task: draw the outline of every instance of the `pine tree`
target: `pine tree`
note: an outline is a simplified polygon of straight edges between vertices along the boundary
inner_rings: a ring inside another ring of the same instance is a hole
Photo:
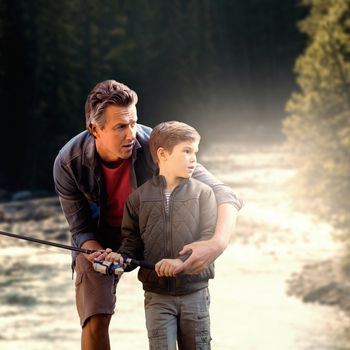
[[[309,42],[305,51],[297,60],[295,69],[300,90],[292,95],[287,105],[288,116],[284,122],[284,130],[287,136],[287,142],[293,154],[293,162],[298,171],[298,185],[300,199],[306,203],[321,218],[331,223],[343,234],[350,234],[350,202],[347,196],[350,192],[350,2],[346,0],[304,0],[304,4],[310,6],[310,15],[300,23],[300,29],[308,35]]]

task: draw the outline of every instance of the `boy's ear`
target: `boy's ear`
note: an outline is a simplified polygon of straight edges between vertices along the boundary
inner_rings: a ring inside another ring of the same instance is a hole
[[[157,157],[159,161],[165,161],[167,158],[168,153],[163,147],[159,147],[157,150]]]

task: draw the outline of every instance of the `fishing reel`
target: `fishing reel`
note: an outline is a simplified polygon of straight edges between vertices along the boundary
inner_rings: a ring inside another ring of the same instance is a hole
[[[112,262],[95,259],[94,260],[93,267],[95,271],[105,275],[115,275],[119,277],[117,278],[120,278],[124,271],[124,270],[123,266],[118,263],[114,263]]]

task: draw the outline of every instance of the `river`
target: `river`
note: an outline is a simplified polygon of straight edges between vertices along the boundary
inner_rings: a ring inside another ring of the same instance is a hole
[[[231,244],[216,262],[216,278],[210,282],[211,300],[212,348],[219,350],[350,350],[349,317],[337,308],[315,304],[306,304],[286,293],[286,282],[292,272],[300,270],[304,264],[327,258],[341,251],[341,246],[331,238],[331,228],[326,223],[316,222],[308,215],[294,211],[292,204],[293,200],[289,193],[289,184],[294,172],[288,165],[288,155],[278,146],[247,146],[217,143],[206,150],[200,160],[217,176],[235,189],[236,193],[245,200],[245,206],[240,213],[236,231],[232,236]],[[71,278],[69,254],[54,248],[44,247],[0,236],[1,251],[0,292],[0,349],[50,350],[79,349],[80,329],[74,302],[74,283]],[[118,298],[116,314],[113,318],[110,329],[112,349],[124,349],[143,350],[149,348],[144,323],[142,288],[135,271],[124,275],[118,286]],[[33,220],[15,220],[11,223],[0,222],[0,228],[53,240],[60,237],[54,233],[65,232],[66,226],[63,216],[59,212],[54,216]]]

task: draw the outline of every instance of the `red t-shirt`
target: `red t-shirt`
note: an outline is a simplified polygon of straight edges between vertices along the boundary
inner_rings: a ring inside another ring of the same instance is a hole
[[[130,177],[130,160],[126,159],[119,167],[113,169],[107,167],[102,164],[102,172],[104,176],[106,188],[107,196],[106,217],[106,221],[109,226],[114,227],[120,227],[122,222],[123,213],[124,205],[128,197],[132,190],[131,186]]]

